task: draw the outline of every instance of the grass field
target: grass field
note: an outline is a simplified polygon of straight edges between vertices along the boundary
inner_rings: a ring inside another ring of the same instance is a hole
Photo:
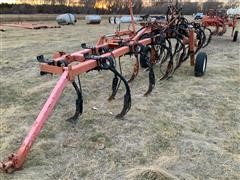
[[[0,23],[5,22],[10,22],[33,21],[55,21],[57,16],[60,14],[30,14],[32,15],[26,14],[17,14],[19,15],[13,14],[0,14]],[[78,20],[83,20],[85,19],[85,15],[81,14],[77,14],[75,15]],[[111,15],[101,15],[101,18],[106,19]]]
[[[204,49],[208,54],[208,63],[206,75],[201,78],[194,77],[192,68],[187,61],[175,74],[173,78],[166,81],[158,81],[154,90],[150,96],[142,97],[148,86],[148,74],[142,71],[131,85],[132,97],[132,108],[123,120],[117,119],[113,116],[121,110],[123,99],[123,88],[118,94],[116,100],[108,103],[107,99],[111,88],[112,74],[106,71],[98,72],[90,72],[81,76],[84,98],[84,112],[80,119],[78,124],[74,127],[65,120],[74,113],[76,95],[70,84],[65,90],[53,114],[44,127],[24,165],[22,170],[9,175],[0,173],[0,180],[59,179],[175,179],[240,179],[240,77],[239,42],[232,43],[230,31],[222,37],[214,37],[210,45]],[[36,55],[43,54],[50,58],[54,51],[72,52],[78,50],[82,42],[88,42],[93,43],[100,35],[113,32],[114,27],[104,20],[101,25],[86,25],[84,21],[80,21],[74,26],[65,26],[59,29],[29,30],[10,28],[5,32],[1,32],[0,77],[0,161],[19,147],[58,78],[57,76],[40,76]],[[130,76],[130,59],[126,56],[123,60],[124,75]],[[160,72],[157,66],[155,70],[157,78]],[[99,148],[99,144],[104,145],[105,149]]]

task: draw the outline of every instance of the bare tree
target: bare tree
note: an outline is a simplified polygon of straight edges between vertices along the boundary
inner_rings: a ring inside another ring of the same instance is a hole
[[[56,0],[57,3],[61,5],[67,5],[68,0]]]
[[[89,14],[87,13],[91,13],[92,9],[93,10],[96,3],[96,0],[82,0],[78,2],[81,2],[82,6],[84,6],[85,13]]]
[[[210,8],[211,9],[219,9],[223,7],[223,4],[224,3],[215,1],[209,0],[207,2],[203,3],[203,10],[204,12],[208,12]]]
[[[234,7],[240,6],[240,1],[238,0],[228,0],[227,5],[227,6]]]

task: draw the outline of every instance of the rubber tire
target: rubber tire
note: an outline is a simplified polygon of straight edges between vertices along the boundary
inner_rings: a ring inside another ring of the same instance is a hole
[[[114,20],[114,24],[118,24],[117,25],[121,24],[121,19],[119,17],[115,17]]]
[[[115,24],[115,17],[111,17],[113,16],[109,17],[108,22],[109,20],[109,24]]]
[[[233,42],[236,42],[238,37],[238,31],[235,31],[234,34],[233,38]]]
[[[148,68],[149,66],[146,61],[145,58],[145,56],[140,54],[140,64],[142,68]],[[143,54],[147,54],[149,52],[147,51],[151,51],[152,50],[148,47],[144,47],[142,51]]]
[[[207,54],[204,52],[199,52],[196,58],[195,63],[195,70],[194,68],[195,75],[196,77],[200,77],[204,75],[206,70],[207,64]]]

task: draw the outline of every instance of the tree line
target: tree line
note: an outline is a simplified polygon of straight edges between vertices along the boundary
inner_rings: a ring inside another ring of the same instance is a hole
[[[0,14],[35,14],[39,13],[56,14],[64,13],[85,14],[129,14],[128,5],[125,0],[75,0],[74,2],[69,0],[18,0],[19,3],[25,3],[23,4],[8,4],[4,3],[0,4]],[[223,3],[210,0],[204,3],[193,3],[187,2],[178,4],[183,7],[183,14],[189,15],[198,12],[206,12],[210,9],[217,9],[228,8],[231,6],[236,6],[239,1],[235,0],[228,0],[228,4],[223,4]],[[143,7],[142,0],[135,0],[134,13],[137,14],[165,14],[166,11],[169,4],[163,1],[158,1],[151,7]],[[31,1],[32,5],[29,4]]]

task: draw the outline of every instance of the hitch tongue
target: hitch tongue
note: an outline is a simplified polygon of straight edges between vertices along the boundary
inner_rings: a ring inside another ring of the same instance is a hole
[[[16,169],[15,166],[14,159],[15,155],[13,154],[10,156],[9,156],[7,161],[5,162],[0,162],[0,173],[1,171],[7,173],[11,173]]]

